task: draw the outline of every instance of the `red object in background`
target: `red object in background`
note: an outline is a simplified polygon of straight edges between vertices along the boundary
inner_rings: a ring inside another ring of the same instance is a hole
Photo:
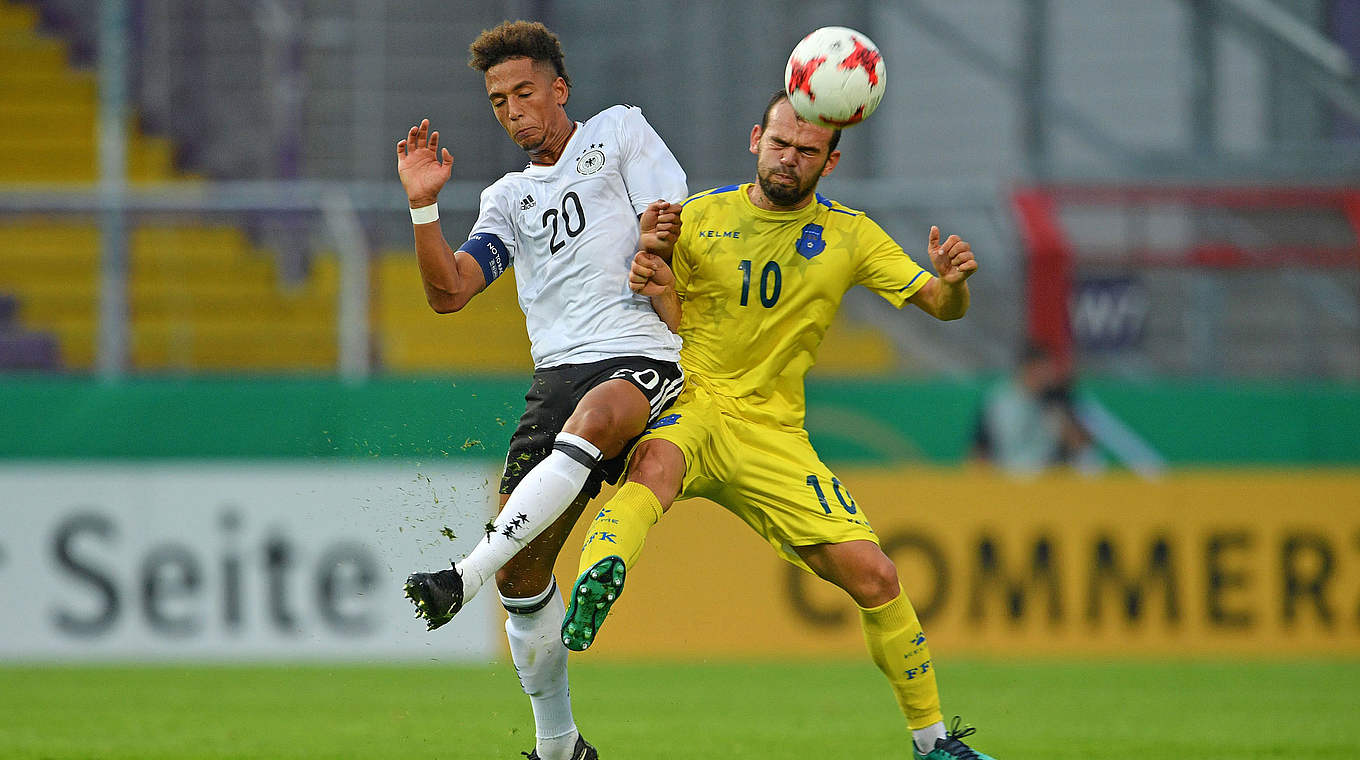
[[[1065,364],[1072,354],[1072,341],[1068,310],[1068,299],[1071,289],[1072,251],[1057,217],[1054,201],[1042,188],[1028,188],[1014,191],[1012,199],[1027,257],[1027,320],[1030,339],[1045,347]]]
[[[1061,205],[1138,209],[1160,206],[1196,207],[1253,212],[1318,209],[1341,213],[1348,222],[1354,245],[1349,247],[1321,246],[1307,240],[1295,245],[1246,248],[1232,240],[1206,240],[1183,250],[1140,248],[1122,250],[1122,261],[1139,266],[1189,266],[1214,269],[1269,268],[1300,264],[1312,268],[1360,268],[1360,189],[1325,187],[1233,187],[1063,184],[1020,187],[1013,191],[1011,199],[1027,261],[1027,319],[1029,338],[1049,349],[1063,361],[1069,361],[1074,353],[1068,301],[1072,291],[1075,253],[1058,212]]]

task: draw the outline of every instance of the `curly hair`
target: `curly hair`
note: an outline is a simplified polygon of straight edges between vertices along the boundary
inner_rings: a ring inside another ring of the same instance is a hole
[[[504,22],[492,29],[482,31],[469,47],[470,57],[468,63],[469,67],[484,73],[492,67],[508,59],[526,57],[536,62],[550,63],[556,73],[570,88],[571,82],[564,65],[562,49],[558,37],[541,23],[522,20]]]

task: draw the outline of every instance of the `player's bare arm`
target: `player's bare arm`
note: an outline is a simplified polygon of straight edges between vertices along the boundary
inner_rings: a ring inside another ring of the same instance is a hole
[[[664,259],[657,255],[640,250],[635,256],[631,267],[629,284],[631,289],[636,293],[650,297],[654,310],[672,332],[678,332],[682,314],[681,305],[675,287],[674,274]]]
[[[640,246],[642,250],[659,257],[669,263],[680,232],[682,205],[660,200],[651,203],[639,217]]]
[[[968,310],[970,303],[970,294],[966,281],[977,269],[977,263],[971,250],[970,244],[955,235],[950,235],[941,245],[939,228],[932,225],[928,242],[928,253],[937,275],[911,297],[908,301],[937,319],[948,321],[961,318]]]
[[[651,297],[654,310],[672,332],[679,332],[680,306],[673,286],[674,278],[668,265],[680,233],[682,204],[674,204],[660,199],[650,204],[639,217],[640,243],[641,251],[635,256],[630,273],[630,287],[634,292]]]
[[[482,269],[472,257],[455,251],[448,245],[437,220],[413,225],[418,262],[428,303],[438,314],[459,311],[486,283]],[[412,209],[436,205],[438,194],[451,175],[453,157],[448,150],[439,148],[439,132],[429,130],[429,120],[425,119],[418,125],[411,127],[406,138],[397,143],[398,173]]]

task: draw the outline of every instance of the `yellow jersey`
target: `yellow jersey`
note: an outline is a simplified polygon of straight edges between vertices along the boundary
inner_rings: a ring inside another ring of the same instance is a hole
[[[804,376],[816,361],[818,348],[848,289],[859,283],[899,308],[931,278],[873,221],[864,214],[817,194],[814,201],[796,211],[770,211],[756,207],[749,198],[750,183],[715,188],[690,197],[683,206],[681,232],[671,261],[683,310],[679,333],[683,339],[681,361],[689,381],[712,394],[725,411],[755,422],[802,428],[805,413]]]

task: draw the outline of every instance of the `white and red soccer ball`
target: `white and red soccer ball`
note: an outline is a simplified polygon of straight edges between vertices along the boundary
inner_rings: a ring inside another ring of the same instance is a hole
[[[841,129],[862,122],[875,110],[884,95],[886,86],[886,67],[877,47],[866,35],[845,27],[830,26],[816,29],[796,45],[787,62],[785,73],[785,90],[794,109],[804,120],[824,127]]]

